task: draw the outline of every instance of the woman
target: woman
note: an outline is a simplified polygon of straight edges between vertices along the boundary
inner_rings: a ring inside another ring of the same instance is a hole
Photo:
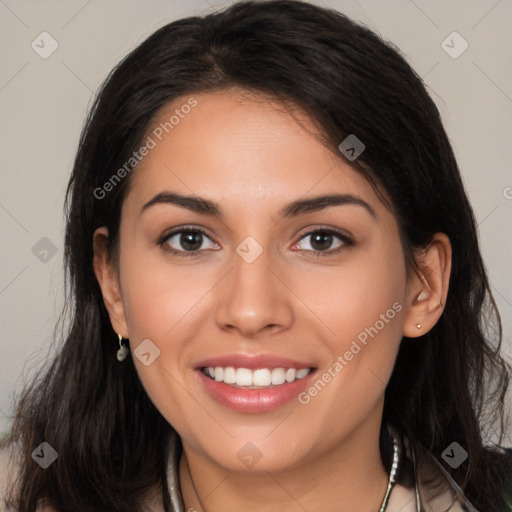
[[[224,12],[176,21],[158,30],[122,61],[104,83],[84,128],[67,195],[66,265],[69,271],[70,325],[63,348],[47,370],[20,398],[9,445],[14,474],[6,503],[12,510],[91,511],[295,510],[378,511],[512,511],[512,451],[483,445],[484,425],[496,425],[501,443],[504,426],[504,400],[511,369],[500,355],[501,325],[479,250],[475,220],[440,115],[417,75],[397,52],[370,31],[334,11],[294,1],[236,3]],[[497,339],[487,334],[496,325]]]

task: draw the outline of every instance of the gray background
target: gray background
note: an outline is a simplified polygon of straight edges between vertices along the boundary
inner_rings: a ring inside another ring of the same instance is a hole
[[[97,0],[33,1],[0,0],[0,145],[0,223],[2,248],[0,252],[0,433],[6,432],[13,394],[22,387],[23,380],[51,354],[52,333],[63,303],[63,199],[82,124],[94,93],[113,66],[131,50],[162,25],[180,17],[206,13],[232,3],[208,0],[101,1]],[[393,0],[326,1],[313,3],[332,7],[364,23],[400,48],[410,63],[425,80],[442,116],[457,157],[479,226],[482,252],[504,324],[504,356],[512,357],[512,274],[509,266],[512,253],[512,64],[512,2],[508,0]],[[45,60],[31,46],[33,41],[47,52],[50,43],[39,36],[45,30],[58,42],[58,49]],[[456,30],[469,45],[465,52],[453,59],[463,48],[464,41],[449,35]]]

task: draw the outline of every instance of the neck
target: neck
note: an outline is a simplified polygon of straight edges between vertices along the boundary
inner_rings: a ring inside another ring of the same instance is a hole
[[[180,463],[180,484],[186,511],[209,512],[223,512],[227,510],[244,510],[248,512],[269,512],[277,510],[288,512],[303,510],[310,512],[351,512],[355,511],[378,512],[387,488],[389,477],[382,464],[379,445],[380,422],[370,421],[359,426],[348,436],[332,449],[286,471],[257,473],[230,471],[218,465],[185,444]]]

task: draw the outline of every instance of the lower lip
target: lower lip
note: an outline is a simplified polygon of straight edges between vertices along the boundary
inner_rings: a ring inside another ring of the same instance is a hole
[[[207,392],[215,399],[223,405],[233,410],[250,413],[261,413],[270,411],[282,406],[294,399],[306,388],[309,382],[316,373],[316,369],[311,371],[306,377],[294,381],[290,383],[286,383],[272,387],[257,389],[244,389],[231,386],[222,382],[216,381],[208,377],[199,369],[196,371]]]

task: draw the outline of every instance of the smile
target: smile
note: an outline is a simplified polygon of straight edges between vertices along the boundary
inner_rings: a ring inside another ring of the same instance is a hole
[[[194,373],[199,378],[201,388],[211,398],[221,406],[242,413],[266,413],[280,408],[297,400],[300,393],[311,384],[318,372],[317,368],[260,368],[253,369],[217,366],[198,367]]]
[[[210,366],[202,369],[203,374],[218,382],[222,382],[231,386],[244,389],[261,389],[268,388],[294,382],[307,376],[311,372],[311,368],[303,368],[299,369],[293,368],[261,368],[253,370],[246,368],[224,367],[217,366],[215,367]]]

